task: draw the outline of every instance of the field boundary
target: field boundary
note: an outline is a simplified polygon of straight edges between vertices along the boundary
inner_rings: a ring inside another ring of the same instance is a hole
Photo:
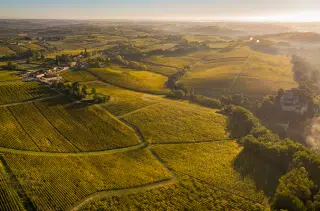
[[[239,79],[244,69],[252,56],[253,53],[251,52],[249,56],[248,56],[246,60],[243,64],[240,70],[237,75],[237,76],[234,80],[229,89],[230,92],[234,87]]]
[[[21,128],[27,135],[30,139],[35,145],[39,150],[41,152],[42,150],[41,149],[30,135],[25,129],[23,126],[16,117],[13,113],[11,109],[8,107],[8,109],[11,114],[14,118],[15,120]],[[39,151],[34,151],[37,152]]]
[[[57,127],[53,124],[52,123],[43,113],[39,108],[33,101],[32,103],[36,108],[39,112],[46,120],[59,134],[63,137],[76,149],[80,152],[82,151],[72,142],[60,131]]]
[[[18,105],[30,103],[41,101],[47,100],[50,99],[56,98],[62,95],[61,94],[61,93],[58,94],[53,96],[45,97],[34,99],[27,100],[19,102],[7,104],[4,104],[0,105],[0,109],[2,107],[8,107]]]

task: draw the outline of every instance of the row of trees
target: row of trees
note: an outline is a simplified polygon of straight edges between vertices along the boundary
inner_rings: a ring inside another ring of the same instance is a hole
[[[146,65],[143,64],[135,61],[128,61],[123,58],[119,55],[117,55],[114,59],[115,62],[125,66],[129,68],[135,69],[137,70],[141,70],[145,71],[147,69]]]

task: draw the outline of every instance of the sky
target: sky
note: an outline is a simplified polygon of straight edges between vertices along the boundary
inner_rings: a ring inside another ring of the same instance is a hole
[[[197,21],[221,21],[225,20],[236,21],[261,21],[306,22],[320,22],[320,5],[319,0],[195,0],[116,0],[26,0],[0,0],[0,18],[37,19],[124,19],[147,20],[164,20]]]

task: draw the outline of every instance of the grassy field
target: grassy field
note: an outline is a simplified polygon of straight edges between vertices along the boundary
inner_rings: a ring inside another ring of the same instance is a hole
[[[33,203],[37,210],[65,210],[79,200],[89,195],[99,191],[133,187],[158,181],[160,180],[169,179],[171,175],[167,171],[158,161],[153,158],[149,151],[145,150],[136,150],[128,152],[107,155],[85,156],[54,156],[26,155],[3,153],[4,158],[18,179],[22,187]]]
[[[172,142],[172,143],[181,142],[192,142],[208,140],[220,140],[228,137],[226,130],[226,117],[217,113],[213,110],[201,110],[196,107],[174,103],[167,103],[165,104],[161,104],[146,108],[135,113],[125,117],[126,120],[137,126],[145,137],[155,143]]]
[[[195,88],[195,92],[203,95],[216,97],[222,94],[235,93],[242,93],[250,97],[259,98],[267,94],[273,94],[280,88],[286,89],[296,87],[291,70],[292,66],[289,57],[281,56],[277,56],[260,53],[250,50],[246,47],[242,47],[229,52],[221,53],[216,51],[198,52],[191,55],[194,57],[205,57],[204,62],[196,66],[185,76],[179,82],[189,87]]]
[[[6,70],[1,70],[0,68],[0,82],[10,81],[14,80],[18,80],[22,78],[16,75],[17,73],[16,71]]]
[[[147,65],[147,70],[153,72],[165,75],[165,76],[169,76],[177,72],[176,68],[167,67],[155,65]]]
[[[263,192],[257,190],[253,181],[248,178],[242,178],[240,174],[233,169],[233,161],[242,149],[235,141],[224,141],[226,142],[210,143],[185,144],[157,145],[153,147],[159,156],[172,168],[179,173],[190,175],[216,187],[221,188],[227,191],[244,197],[262,203],[267,201],[266,197]]]
[[[186,66],[194,64],[200,61],[201,61],[201,59],[193,57],[188,55],[189,56],[152,56],[145,58],[144,57],[144,61],[157,64],[164,65],[175,68],[183,68]]]
[[[288,89],[298,86],[294,80],[292,69],[292,65],[290,62],[290,57],[282,56],[267,55],[262,53],[254,52],[245,66],[242,72],[233,89],[238,92],[242,92],[251,95],[249,94],[261,95],[261,96],[272,93],[273,95],[280,88]]]
[[[173,185],[147,191],[120,196],[114,196],[106,198],[90,203],[82,209],[82,211],[97,210],[214,210],[218,211],[225,210],[243,210],[258,211],[267,209],[260,205],[237,196],[220,190],[201,181],[187,176],[178,174],[178,183]]]
[[[0,101],[0,105],[3,104],[7,104],[21,102],[29,100],[31,100],[43,97],[47,97],[52,95],[56,95],[56,92],[55,92],[41,84],[36,82],[17,82],[19,83],[0,84],[0,94],[1,96]]]
[[[100,78],[106,82],[122,87],[132,90],[146,92],[160,94],[164,94],[169,90],[165,86],[166,80],[167,82],[167,77],[154,73],[146,71],[136,71],[131,69],[123,68],[119,66],[113,66],[110,68],[93,68],[89,69],[89,71]]]
[[[85,82],[90,81],[97,80],[94,76],[87,71],[85,70],[68,70],[70,71],[66,71],[59,75],[62,76],[66,81],[66,82],[70,81],[71,82]]]
[[[25,210],[23,207],[22,201],[20,199],[18,194],[14,188],[9,184],[11,184],[9,175],[4,171],[6,170],[2,162],[0,160],[0,210],[11,210],[20,211]]]
[[[54,101],[51,100],[34,103],[39,109],[44,117],[58,130],[75,146],[82,151],[96,151],[130,146],[138,144],[138,138],[134,131],[126,125],[116,119],[103,109],[97,106],[85,106],[75,103],[70,103],[66,98],[60,98],[59,100],[55,99]]]
[[[104,84],[100,82],[92,82],[85,84],[88,86],[89,90],[92,88],[96,88],[97,92],[106,95],[110,96],[111,98],[107,103],[100,105],[104,108],[116,115],[122,115],[127,113],[141,108],[155,103],[154,101],[150,100],[144,98],[144,96],[149,96],[146,94],[144,94],[140,92],[136,92],[109,85]]]
[[[232,64],[221,63],[215,64],[206,64],[206,63],[196,66],[195,68],[179,81],[181,83],[188,87],[191,87],[195,89],[196,93],[199,93],[203,95],[210,96],[217,96],[226,89],[229,89],[232,84],[237,77],[240,70],[243,64],[242,62],[236,62]]]

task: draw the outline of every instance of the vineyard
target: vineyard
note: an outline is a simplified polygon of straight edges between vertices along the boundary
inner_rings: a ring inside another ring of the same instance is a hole
[[[114,66],[111,68],[92,68],[88,71],[101,78],[104,82],[110,83],[114,85],[123,87],[131,90],[152,93],[163,94],[169,91],[165,88],[165,84],[168,78],[162,75],[146,71],[137,71],[130,69],[123,68],[118,66]]]
[[[154,143],[173,142],[194,142],[208,140],[219,140],[227,138],[228,134],[226,131],[226,117],[222,115],[218,114],[211,110],[205,111],[200,109],[196,109],[191,106],[171,103],[167,102],[167,103],[157,105],[143,109],[133,114],[126,116],[125,119],[126,120],[140,128],[143,135]]]
[[[93,82],[86,84],[87,85],[89,89],[94,88],[96,88],[97,92],[103,94],[110,96],[111,98],[108,102],[102,105],[101,106],[116,115],[122,115],[127,113],[141,108],[156,103],[153,101],[149,101],[151,100],[144,99],[145,94],[128,90],[113,86],[110,86],[102,83],[96,82]]]
[[[243,93],[251,97],[261,97],[267,94],[274,93],[280,88],[290,89],[297,86],[293,79],[291,68],[292,68],[289,57],[270,55],[256,52],[251,50],[246,47],[239,47],[228,52],[206,51],[200,51],[189,55],[198,58],[204,57],[206,59],[202,63],[197,65],[184,77],[179,82],[188,87],[194,88],[196,92],[203,95],[217,97],[222,94],[235,93]]]
[[[253,94],[263,96],[272,93],[276,93],[279,88],[289,89],[297,86],[297,85],[293,78],[292,65],[290,62],[290,58],[285,56],[276,56],[270,55],[254,52],[245,66],[241,74],[234,87],[234,91],[242,92],[248,94]]]
[[[41,113],[33,103],[24,104],[8,108],[12,113],[12,114],[17,121],[28,134],[28,135],[39,149],[40,151],[63,152],[73,152],[78,151],[65,137],[56,130],[54,126],[50,124],[47,120]]]
[[[30,197],[34,206],[37,210],[43,210],[47,211],[54,210],[65,210],[76,202],[89,195],[99,191],[113,189],[133,187],[158,181],[169,179],[170,175],[164,167],[156,160],[152,156],[148,150],[137,150],[124,153],[96,156],[70,156],[66,157],[62,156],[21,155],[17,154],[3,153],[3,156],[11,169],[18,179],[27,195]]]
[[[238,155],[241,149],[235,141],[225,141],[224,142],[208,143],[200,143],[184,145],[182,144],[176,145],[157,145],[153,147],[159,156],[175,171],[195,177],[204,181],[216,187],[219,187],[232,193],[249,199],[261,203],[267,201],[266,197],[263,192],[257,190],[253,181],[248,178],[242,178],[239,173],[232,168],[234,158]],[[186,162],[186,157],[188,160],[188,165],[184,165]]]
[[[240,197],[221,190],[197,179],[184,175],[178,173],[178,183],[173,185],[131,194],[119,196],[114,196],[95,201],[89,204],[82,209],[82,211],[97,210],[172,210],[173,208],[176,210],[212,210],[216,211],[225,210],[243,210],[258,211],[267,210],[266,208],[259,204],[252,202]]]
[[[39,151],[39,149],[28,135],[25,130],[24,130],[8,108],[0,108],[0,118],[2,122],[1,121],[0,128],[0,137],[2,137],[0,140],[0,146],[3,147],[17,149],[22,149],[34,151]]]
[[[77,82],[82,82],[93,81],[97,79],[91,74],[85,70],[70,70],[72,71],[67,71],[62,73],[61,76],[66,80],[64,81]]]
[[[50,123],[53,126],[68,140],[78,149],[82,151],[93,151],[118,148],[139,144],[137,136],[131,128],[116,119],[103,109],[102,109],[97,106],[82,106],[75,103],[70,103],[66,98],[60,98],[53,101],[49,100],[35,103],[36,107],[40,110],[42,114]]]
[[[39,98],[46,97],[58,94],[45,86],[36,82],[17,82],[19,83],[0,84],[0,94],[1,96],[0,101],[0,105],[3,104],[7,104],[19,102],[36,99]]]
[[[22,78],[18,76],[15,74],[17,73],[16,71],[2,70],[0,68],[0,82],[10,81],[14,80],[18,80]]]
[[[24,210],[22,203],[22,202],[19,197],[18,194],[14,188],[10,186],[10,179],[9,175],[5,172],[5,168],[1,160],[0,161],[0,210],[9,210],[20,211]]]

